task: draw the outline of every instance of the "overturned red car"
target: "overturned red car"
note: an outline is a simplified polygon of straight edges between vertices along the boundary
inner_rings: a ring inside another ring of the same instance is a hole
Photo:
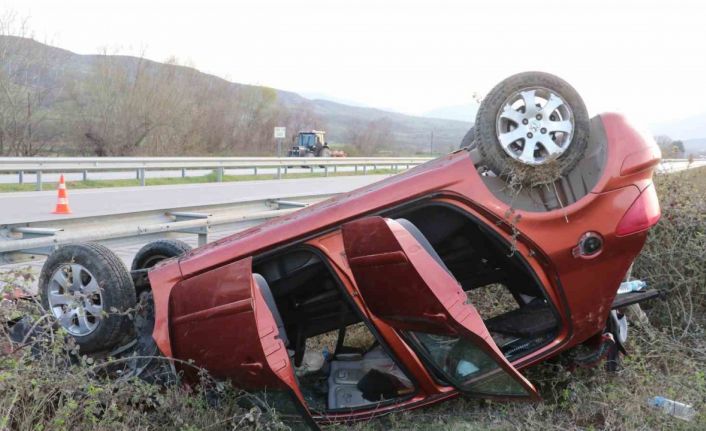
[[[625,317],[619,312],[623,306],[656,296],[654,290],[617,294],[618,288],[661,213],[651,177],[661,155],[651,137],[638,131],[620,114],[601,114],[590,119],[578,94],[566,82],[546,73],[530,72],[503,80],[484,100],[473,127],[459,150],[387,179],[265,223],[155,265],[167,252],[132,268],[137,272],[147,267],[155,314],[153,337],[161,353],[208,370],[211,375],[262,395],[284,416],[303,418],[303,425],[364,419],[398,410],[418,408],[461,395],[507,399],[539,398],[535,388],[520,371],[582,344],[598,357],[616,358],[625,340]],[[66,294],[48,271],[40,284],[48,306],[60,319],[66,309],[50,297]],[[187,380],[199,378],[187,367],[180,367]],[[68,327],[80,328],[78,320],[64,319]],[[106,324],[98,316],[94,325]]]

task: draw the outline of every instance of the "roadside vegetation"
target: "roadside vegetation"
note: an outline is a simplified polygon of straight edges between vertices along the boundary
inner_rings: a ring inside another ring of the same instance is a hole
[[[94,180],[83,181],[66,181],[67,189],[85,189],[115,187],[131,187],[140,186],[140,181],[136,179]],[[145,186],[189,184],[210,183],[218,182],[217,173],[211,173],[206,175],[168,178],[146,178]],[[276,175],[268,174],[258,175],[224,175],[221,182],[232,182],[276,179]],[[0,193],[5,192],[36,191],[36,183],[29,182],[22,184],[0,184]],[[325,177],[323,169],[318,169],[312,172],[282,174],[282,179],[313,178]],[[360,168],[358,172],[346,171],[334,172],[330,170],[327,175],[330,177],[355,176],[364,175],[364,171]],[[367,169],[365,175],[388,175],[400,172],[391,169]],[[43,182],[43,190],[55,190],[59,184],[53,182]]]
[[[618,372],[609,374],[601,367],[569,371],[565,358],[560,357],[527,370],[526,374],[538,387],[545,401],[538,403],[503,403],[481,400],[459,399],[417,411],[395,414],[353,426],[337,425],[329,429],[380,430],[421,430],[530,429],[534,430],[655,429],[706,429],[706,258],[706,168],[657,176],[656,182],[662,205],[663,218],[652,231],[643,252],[634,265],[633,276],[647,281],[667,294],[666,300],[656,300],[642,308],[647,319],[631,318],[629,352]],[[23,344],[11,354],[5,332],[0,339],[0,428],[13,430],[86,429],[177,429],[181,430],[286,429],[286,425],[273,413],[267,414],[243,404],[248,396],[228,386],[209,381],[204,387],[187,389],[177,385],[161,389],[130,379],[123,379],[106,371],[116,363],[110,359],[94,359],[81,355],[61,331],[55,331],[43,321],[37,327],[46,326],[47,330]],[[648,406],[648,399],[658,395],[692,404],[698,413],[693,422],[683,422]],[[41,313],[32,302],[15,303],[3,300],[0,317],[5,320],[30,312],[38,319]],[[21,270],[3,275],[6,291],[31,284],[31,276]]]

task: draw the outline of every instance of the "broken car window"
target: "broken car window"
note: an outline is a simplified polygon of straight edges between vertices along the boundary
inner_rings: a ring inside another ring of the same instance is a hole
[[[494,360],[476,345],[467,339],[458,337],[410,331],[405,333],[415,347],[448,382],[462,391],[488,395],[507,396],[522,396],[527,395],[526,390],[510,376],[503,371]]]

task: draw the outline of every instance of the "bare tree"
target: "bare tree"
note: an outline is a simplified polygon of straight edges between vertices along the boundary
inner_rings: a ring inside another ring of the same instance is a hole
[[[17,156],[34,156],[44,150],[58,139],[61,133],[61,129],[51,122],[52,105],[60,98],[62,90],[58,71],[49,51],[43,49],[31,40],[32,35],[28,28],[27,19],[20,19],[15,13],[8,13],[0,17],[0,155]]]
[[[347,130],[346,138],[349,144],[355,147],[361,154],[368,155],[373,155],[384,149],[394,146],[395,142],[391,122],[386,118],[383,118],[365,123],[357,122],[350,125]]]
[[[73,54],[37,43],[22,36],[30,36],[26,23],[9,16],[0,20],[0,155],[33,155],[54,151],[103,156],[207,154],[216,155],[273,154],[272,131],[273,126],[285,126],[292,130],[324,127],[306,103],[294,109],[284,107],[279,98],[279,92],[271,88],[235,84],[182,65],[174,57],[161,64],[140,56],[125,56],[105,50],[99,55],[74,58]],[[12,34],[19,37],[2,36]]]
[[[684,143],[680,140],[674,140],[670,137],[665,135],[659,135],[654,137],[657,144],[660,148],[664,157],[684,157],[685,152]]]

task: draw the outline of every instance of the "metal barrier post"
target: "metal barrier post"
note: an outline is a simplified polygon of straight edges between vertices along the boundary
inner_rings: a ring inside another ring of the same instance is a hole
[[[217,182],[221,182],[223,181],[224,169],[223,167],[220,167],[216,169]]]
[[[277,169],[277,179],[281,179],[282,178],[281,167],[278,166]]]
[[[210,230],[210,226],[207,225],[199,227],[182,229],[175,230],[178,232],[193,233],[198,235],[198,246],[202,246],[208,243],[208,237]],[[201,219],[207,219],[212,215],[210,214],[193,212],[169,212],[168,214],[174,217],[176,222]],[[223,169],[222,167],[218,169]]]
[[[36,190],[38,191],[42,191],[42,173],[41,171],[37,171],[36,174]]]
[[[83,170],[82,175],[82,181],[87,181],[88,179],[88,172],[87,170]]]
[[[363,165],[363,175],[366,175],[367,173],[367,165]]]
[[[18,174],[18,178],[19,184],[23,184],[24,182],[24,171],[19,171]]]
[[[144,168],[140,168],[138,171],[138,175],[140,182],[140,186],[145,186],[146,184],[145,174],[145,170]]]
[[[186,177],[186,170],[187,169],[183,168],[181,170],[181,177],[184,178]]]
[[[324,176],[327,177],[328,177],[328,165],[325,165],[324,168]]]

